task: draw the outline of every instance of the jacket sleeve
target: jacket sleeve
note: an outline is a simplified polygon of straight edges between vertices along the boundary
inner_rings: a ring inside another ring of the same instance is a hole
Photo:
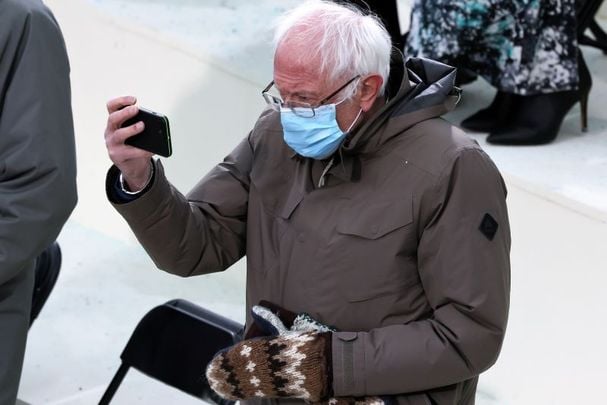
[[[246,245],[246,227],[249,185],[249,174],[251,170],[253,152],[248,136],[218,165],[209,172],[193,189],[186,197],[174,188],[167,180],[160,162],[155,160],[155,173],[150,188],[135,200],[125,203],[113,199],[110,190],[108,196],[116,209],[127,221],[139,241],[150,256],[158,268],[183,277],[220,271],[224,270],[244,256]],[[112,184],[120,173],[115,166],[108,172],[107,187]]]
[[[48,245],[56,238],[76,203],[76,169],[68,59],[60,30],[50,11],[39,2],[0,2],[2,21],[0,28],[0,152],[0,285],[12,278],[25,267]]]
[[[418,246],[418,269],[425,293],[433,312],[431,318],[406,324],[383,327],[366,332],[338,332],[333,335],[333,386],[336,396],[351,396],[401,394],[428,390],[457,383],[475,377],[494,363],[501,348],[506,326],[509,303],[510,277],[510,234],[506,204],[506,190],[501,176],[489,158],[481,150],[470,148],[459,152],[453,163],[441,176],[432,196],[423,203],[427,208],[425,225]]]

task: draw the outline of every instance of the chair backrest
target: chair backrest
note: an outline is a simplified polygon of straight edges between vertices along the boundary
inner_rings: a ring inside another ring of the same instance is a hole
[[[149,311],[138,324],[121,355],[123,363],[167,384],[198,398],[220,402],[209,387],[205,377],[205,370],[208,363],[219,350],[232,345],[241,339],[243,326],[234,321],[200,307],[190,302],[178,299],[170,301]]]

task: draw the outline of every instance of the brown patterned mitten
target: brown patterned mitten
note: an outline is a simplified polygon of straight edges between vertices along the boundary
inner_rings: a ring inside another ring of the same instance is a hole
[[[282,335],[296,332],[300,333],[309,332],[333,332],[337,330],[322,323],[305,313],[296,314],[277,305],[267,301],[262,301],[252,308],[253,325],[248,332],[246,338],[250,338],[258,336],[271,336]],[[369,396],[367,397],[336,397],[330,398],[316,404],[318,405],[390,405],[395,402],[393,397],[385,396]]]
[[[330,396],[331,333],[313,333],[288,333],[280,336],[255,338],[243,341],[217,354],[209,364],[206,371],[206,376],[210,386],[221,397],[232,400],[241,400],[255,397],[268,398],[299,398],[313,402],[325,400]]]

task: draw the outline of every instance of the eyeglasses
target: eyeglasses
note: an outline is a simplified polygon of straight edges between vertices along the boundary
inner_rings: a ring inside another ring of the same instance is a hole
[[[288,108],[295,114],[302,117],[311,118],[315,116],[315,109],[323,105],[332,98],[344,89],[355,80],[361,76],[359,74],[351,79],[328,96],[323,99],[313,107],[310,103],[290,101],[292,102],[284,102],[280,97],[270,94],[269,91],[275,83],[271,81],[262,92],[262,95],[268,105],[274,110],[279,111],[283,108]]]

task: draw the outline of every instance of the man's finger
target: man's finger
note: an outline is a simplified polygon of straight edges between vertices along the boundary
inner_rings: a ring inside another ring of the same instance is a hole
[[[132,96],[120,96],[122,97],[115,98],[108,101],[106,105],[108,113],[112,113],[121,109],[126,106],[132,105],[136,103],[136,97]]]
[[[126,120],[133,117],[137,114],[139,110],[136,105],[130,105],[120,110],[110,113],[108,120],[108,128],[115,130],[119,129]]]
[[[115,144],[124,144],[125,140],[135,135],[141,133],[145,127],[144,122],[140,121],[132,125],[122,128],[120,128],[114,131],[112,137],[111,142]]]

